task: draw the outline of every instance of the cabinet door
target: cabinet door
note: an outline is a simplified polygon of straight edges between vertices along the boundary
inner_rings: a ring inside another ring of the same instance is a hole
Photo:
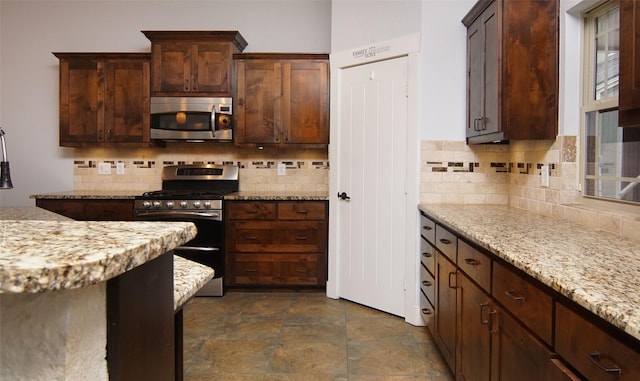
[[[468,106],[467,137],[472,137],[489,133],[498,132],[500,128],[498,109],[499,85],[499,52],[500,42],[498,30],[497,2],[493,2],[467,29],[468,95]]]
[[[456,340],[456,327],[457,323],[456,310],[456,268],[444,255],[438,252],[436,263],[436,283],[435,330],[434,339],[451,370],[455,372]]]
[[[235,116],[236,128],[235,134],[237,143],[280,143],[281,115],[281,63],[267,60],[239,60],[236,64],[237,85],[236,110]]]
[[[105,112],[104,128],[105,132],[105,141],[112,142],[141,143],[149,142],[150,114],[149,110],[150,90],[150,64],[148,60],[117,60],[107,62]]]
[[[104,64],[102,60],[86,58],[79,58],[75,59],[61,59],[60,64],[60,137],[60,146],[73,146],[81,143],[102,141],[104,137],[104,103],[105,99]]]
[[[640,24],[636,21],[640,19],[640,2],[632,0],[620,0],[620,82],[619,105],[619,125],[627,127],[640,127]]]
[[[553,354],[513,318],[497,307],[494,317],[491,322],[492,328],[496,333],[492,337],[491,362],[491,381],[541,381],[556,380],[551,373]]]
[[[191,91],[191,43],[163,41],[152,45],[152,60],[153,64],[151,85],[153,95],[165,95],[168,93],[182,93]]]
[[[457,346],[458,350],[456,362],[456,379],[468,381],[490,381],[490,346],[491,336],[489,324],[493,307],[491,298],[465,276],[459,273],[457,294],[458,302],[458,309],[457,313],[459,325]]]
[[[328,62],[297,60],[284,61],[283,66],[282,84],[283,92],[282,113],[283,119],[284,143],[305,143],[328,144],[329,140],[328,71]]]
[[[228,44],[212,43],[201,42],[193,46],[191,60],[191,87],[190,91],[204,93],[214,93],[231,96],[231,89],[232,67],[230,47]]]

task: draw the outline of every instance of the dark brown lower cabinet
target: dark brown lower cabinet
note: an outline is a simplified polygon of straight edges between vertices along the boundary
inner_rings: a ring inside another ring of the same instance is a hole
[[[437,252],[436,267],[436,299],[435,329],[434,338],[442,354],[450,369],[455,370],[456,348],[456,283],[456,267],[441,252]]]
[[[490,381],[491,345],[491,326],[495,312],[495,307],[492,299],[468,278],[462,274],[458,274],[458,281],[458,340],[457,344],[458,350],[456,362],[456,379],[460,381]]]
[[[531,334],[503,309],[496,308],[496,315],[489,320],[495,333],[492,334],[491,362],[491,381],[553,381],[550,369],[553,365],[552,361],[555,356],[545,345]]]
[[[117,220],[124,221],[128,221],[133,220],[134,199],[36,199],[36,206],[79,221],[113,221]]]

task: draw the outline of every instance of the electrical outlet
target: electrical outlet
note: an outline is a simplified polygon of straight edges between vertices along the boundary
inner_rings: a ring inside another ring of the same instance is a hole
[[[119,175],[124,175],[125,173],[125,169],[124,162],[120,162],[116,163],[116,174]]]
[[[278,176],[285,176],[286,174],[286,164],[284,163],[278,163],[277,168],[277,172]]]
[[[107,162],[102,162],[98,164],[98,174],[103,175],[107,175],[111,174],[111,164]]]

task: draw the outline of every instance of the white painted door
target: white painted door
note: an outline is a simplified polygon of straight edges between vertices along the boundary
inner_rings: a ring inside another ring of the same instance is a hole
[[[347,68],[340,71],[339,100],[340,107],[338,149],[337,188],[340,193],[344,192],[348,199],[337,198],[337,241],[339,272],[339,296],[393,314],[404,316],[405,307],[404,286],[405,270],[406,236],[407,117],[407,70],[408,60],[406,56]]]

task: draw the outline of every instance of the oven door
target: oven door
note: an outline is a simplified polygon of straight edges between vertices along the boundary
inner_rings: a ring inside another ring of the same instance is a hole
[[[215,272],[214,279],[196,295],[217,296],[222,296],[222,287],[225,270],[224,233],[224,224],[221,220],[222,211],[218,210],[207,211],[182,213],[178,211],[173,212],[151,211],[143,211],[135,213],[135,220],[140,221],[168,221],[191,222],[195,224],[198,232],[195,238],[174,250],[174,254],[193,261],[213,268]]]

